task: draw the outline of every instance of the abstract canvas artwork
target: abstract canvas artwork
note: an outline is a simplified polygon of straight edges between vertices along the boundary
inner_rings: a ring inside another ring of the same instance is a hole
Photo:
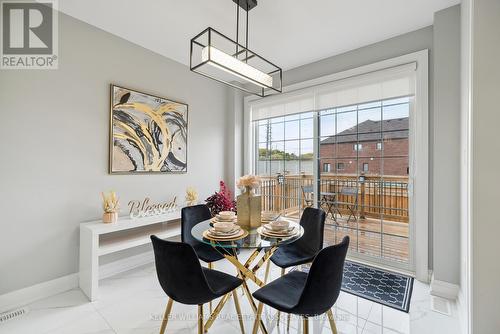
[[[143,93],[111,84],[110,162],[110,173],[182,173],[187,171],[187,157],[188,105],[167,99]]]

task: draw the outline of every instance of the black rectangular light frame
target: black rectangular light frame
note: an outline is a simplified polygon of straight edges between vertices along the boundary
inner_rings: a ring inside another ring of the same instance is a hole
[[[263,97],[282,92],[282,69],[276,65],[242,45],[236,42],[232,39],[212,28],[208,27],[197,35],[191,39],[190,48],[190,70],[204,76],[244,91],[248,93],[257,95]],[[266,86],[260,88],[260,92],[253,91],[244,87],[236,85],[231,82],[209,75],[198,70],[203,66],[209,63],[215,64],[236,76],[244,78],[251,83],[256,84],[255,80],[233,70],[211,59],[210,54],[210,48],[208,51],[208,59],[194,65],[193,60],[193,51],[196,46],[203,48],[209,46],[217,48],[213,43],[213,34],[215,34],[219,37],[221,37],[234,45],[236,52],[231,56],[236,57],[244,53],[251,54],[243,60],[249,60],[255,57],[264,62],[268,65],[273,68],[271,71],[261,71],[279,80],[279,84],[275,87],[266,85],[260,82],[257,84],[260,86]],[[207,33],[207,43],[205,44],[199,41],[200,37],[204,36]]]

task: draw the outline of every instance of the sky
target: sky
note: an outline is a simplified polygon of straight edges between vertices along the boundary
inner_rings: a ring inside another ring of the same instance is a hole
[[[319,135],[322,137],[328,137],[339,133],[367,120],[379,121],[383,118],[383,120],[409,117],[409,98],[401,98],[382,102],[367,103],[363,105],[359,105],[357,111],[355,106],[326,110],[320,112],[320,124]],[[271,119],[271,149],[283,151],[294,154],[298,156],[308,153],[313,153],[313,141],[314,133],[313,112],[304,113]],[[266,132],[267,126],[260,125],[258,130],[259,142],[259,148],[266,148],[266,143],[267,136]]]

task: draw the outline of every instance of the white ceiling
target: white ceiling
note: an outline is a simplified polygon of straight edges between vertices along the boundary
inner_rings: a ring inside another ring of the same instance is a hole
[[[258,6],[250,11],[249,48],[284,69],[289,69],[427,26],[433,23],[433,13],[458,3],[461,0],[262,0],[258,0]],[[184,64],[188,64],[190,39],[209,26],[233,38],[235,37],[236,5],[230,0],[64,0],[59,2],[60,11]]]

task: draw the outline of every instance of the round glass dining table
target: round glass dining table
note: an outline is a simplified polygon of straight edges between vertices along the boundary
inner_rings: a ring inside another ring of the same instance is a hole
[[[242,287],[255,314],[257,314],[257,308],[247,284],[247,280],[253,281],[257,286],[261,287],[265,285],[269,274],[270,264],[269,260],[273,254],[280,246],[292,243],[301,238],[304,233],[303,227],[296,223],[291,223],[296,227],[297,231],[291,236],[282,238],[268,237],[259,233],[257,228],[242,228],[246,231],[241,237],[236,240],[226,241],[209,239],[204,236],[204,232],[213,226],[211,220],[207,220],[199,223],[192,228],[191,233],[194,238],[203,243],[210,245],[236,267],[239,277],[243,280]],[[218,304],[204,327],[206,331],[218,315],[220,311],[229,298],[229,293]],[[253,249],[253,251],[245,262],[241,262],[238,258],[238,249]],[[263,281],[255,274],[266,263],[266,269]],[[260,326],[263,333],[268,333],[261,319]],[[259,259],[257,259],[262,251],[263,253]],[[252,266],[253,262],[257,262],[256,264]]]
[[[191,231],[193,237],[199,241],[220,248],[229,248],[266,249],[292,243],[302,237],[304,232],[303,227],[294,222],[298,230],[294,235],[282,238],[274,238],[265,236],[258,233],[257,228],[250,229],[244,228],[247,233],[240,239],[230,241],[214,240],[205,238],[203,234],[212,226],[211,220],[205,220],[194,226]]]

